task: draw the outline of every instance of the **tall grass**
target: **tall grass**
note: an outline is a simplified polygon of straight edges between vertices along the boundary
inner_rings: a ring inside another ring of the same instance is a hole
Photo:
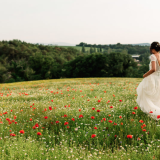
[[[73,79],[63,79],[39,81],[33,81],[17,83],[3,84],[0,85],[0,159],[118,159],[160,159],[160,154],[159,150],[160,142],[160,127],[156,126],[160,123],[155,121],[150,116],[151,113],[147,114],[142,112],[136,102],[136,89],[139,83],[143,79],[125,78],[77,78]]]

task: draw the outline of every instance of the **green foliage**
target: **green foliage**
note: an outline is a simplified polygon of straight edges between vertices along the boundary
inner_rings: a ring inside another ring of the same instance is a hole
[[[134,73],[137,71],[133,70],[137,67],[137,63],[133,61],[133,59],[130,55],[122,53],[117,53],[107,54],[105,55],[100,53],[96,54],[92,54],[87,56],[80,56],[73,60],[74,61],[67,62],[64,66],[65,71],[64,73],[65,77],[134,77]]]
[[[66,77],[129,77],[142,77],[143,74],[148,71],[149,57],[148,59],[149,53],[146,46],[141,46],[121,45],[119,42],[115,45],[93,45],[81,42],[80,44],[82,52],[75,48],[80,46],[72,47],[65,47],[53,46],[38,44],[34,44],[23,42],[19,40],[13,40],[11,41],[0,41],[0,83],[9,82],[14,82],[35,80],[48,79]],[[142,64],[140,67],[137,67],[137,63],[133,61],[133,59],[130,54],[136,53],[138,48],[140,53],[144,52],[139,59]],[[89,51],[87,47],[91,49]]]

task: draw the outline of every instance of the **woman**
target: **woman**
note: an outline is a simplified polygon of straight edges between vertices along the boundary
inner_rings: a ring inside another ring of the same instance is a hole
[[[144,78],[140,83],[137,88],[137,97],[136,101],[143,112],[144,112],[151,115],[152,118],[156,120],[160,120],[160,52],[159,54],[160,48],[160,44],[157,42],[153,42],[150,47],[150,51],[151,55],[149,58],[150,58],[149,71],[143,75],[143,79]]]

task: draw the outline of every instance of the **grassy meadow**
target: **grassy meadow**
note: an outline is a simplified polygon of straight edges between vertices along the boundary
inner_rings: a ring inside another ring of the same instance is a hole
[[[160,159],[160,130],[159,121],[157,122],[148,115],[142,112],[136,102],[136,89],[138,85],[142,80],[137,78],[76,78],[72,79],[58,79],[34,81],[0,84],[0,159],[24,159],[28,160],[33,159],[58,159],[62,160],[71,159],[77,160],[84,159],[95,159],[93,160],[102,159],[106,160],[111,159],[132,159],[136,160],[141,159]]]

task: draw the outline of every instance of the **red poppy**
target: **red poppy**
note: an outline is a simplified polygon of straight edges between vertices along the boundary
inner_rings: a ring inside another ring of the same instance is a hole
[[[91,119],[95,119],[95,117],[93,116],[91,116]]]
[[[37,135],[41,135],[41,132],[37,132]]]
[[[160,118],[160,115],[157,115],[157,118]]]
[[[19,133],[24,134],[25,133],[24,130],[20,130]]]
[[[142,123],[145,121],[141,120],[138,122]]]
[[[95,108],[92,108],[92,110],[95,110]]]
[[[99,129],[96,127],[94,127],[94,129]]]
[[[141,130],[144,131],[146,131],[146,129]]]
[[[70,120],[75,121],[75,119],[73,118]]]
[[[128,136],[126,137],[131,139],[132,137],[132,135],[126,135]]]
[[[100,110],[97,110],[97,112],[100,112]]]
[[[122,118],[122,116],[119,116],[119,118]]]
[[[115,139],[117,136],[118,135],[115,135]]]
[[[153,111],[148,112],[151,113],[153,113]]]
[[[49,117],[46,116],[43,118],[47,119]]]
[[[113,106],[110,106],[110,108],[113,108]]]
[[[81,111],[81,109],[78,110]]]
[[[97,135],[93,134],[92,133],[91,138],[95,138],[96,136]]]
[[[59,123],[59,121],[56,121],[56,123]]]
[[[70,128],[68,125],[67,128]]]
[[[35,127],[39,127],[39,124],[37,123],[36,122]]]
[[[49,106],[49,110],[52,110],[52,108],[53,107]]]
[[[123,125],[122,121],[121,124],[122,125]]]
[[[121,102],[122,102],[122,100],[118,100]]]
[[[83,115],[79,115],[79,118],[83,118]]]
[[[30,121],[32,121],[32,118],[30,118]]]
[[[36,129],[36,126],[31,127],[34,129]]]
[[[101,102],[101,100],[98,100],[98,102]]]
[[[137,106],[133,108],[135,109],[135,110],[139,108]]]
[[[5,119],[9,122],[11,120],[8,118]]]
[[[135,112],[132,112],[132,114],[135,114]]]
[[[110,116],[112,115],[107,115]]]
[[[116,125],[118,124],[114,122],[113,126],[114,125]]]
[[[111,123],[114,121],[110,120],[107,122]]]
[[[66,113],[64,116],[65,117],[67,117]]]
[[[70,123],[66,122],[65,121],[64,125],[68,125]]]
[[[105,121],[106,121],[106,118],[101,118]]]
[[[11,133],[10,136],[17,136],[13,133]]]

